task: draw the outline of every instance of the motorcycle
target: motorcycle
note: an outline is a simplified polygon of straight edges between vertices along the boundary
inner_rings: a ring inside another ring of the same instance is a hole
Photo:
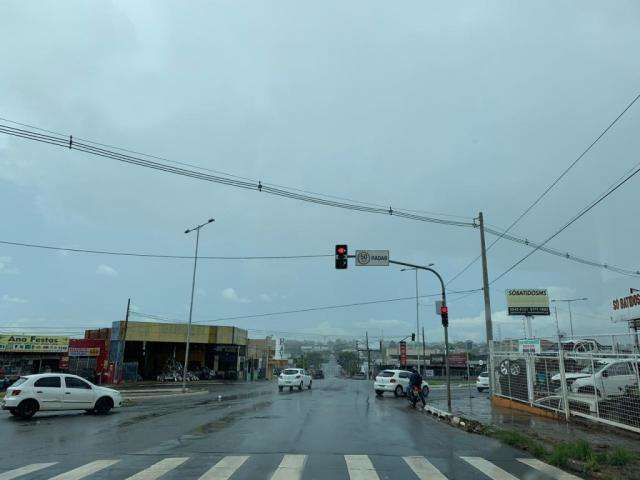
[[[420,398],[420,391],[418,386],[412,386],[408,388],[407,397],[408,400],[413,408],[415,408],[417,403]]]

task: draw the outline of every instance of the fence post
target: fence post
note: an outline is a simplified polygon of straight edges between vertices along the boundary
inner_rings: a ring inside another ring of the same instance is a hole
[[[595,370],[595,366],[593,358],[593,353],[591,353],[592,378],[594,391],[595,406],[596,414],[596,418],[600,418],[599,412],[598,391],[596,383]]]
[[[562,401],[564,409],[565,414],[565,418],[568,423],[569,420],[570,412],[569,408],[567,387],[566,380],[566,376],[564,360],[564,351],[562,345],[561,338],[562,337],[558,336],[558,354],[560,373],[561,387]]]

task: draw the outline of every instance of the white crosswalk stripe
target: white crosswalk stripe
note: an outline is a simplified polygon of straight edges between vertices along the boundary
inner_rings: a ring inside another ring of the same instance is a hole
[[[466,457],[462,456],[464,457],[459,457],[470,464],[490,478],[494,480],[518,480],[517,478],[489,461],[481,457]]]
[[[307,455],[284,455],[284,456],[281,462],[271,478],[271,480],[298,480],[301,478],[307,458]]]
[[[250,455],[227,455],[215,463],[209,462],[201,469],[209,468],[197,480],[231,480],[251,457]],[[301,480],[309,459],[309,455],[297,454],[285,454],[281,460],[269,480]],[[424,456],[396,457],[399,465],[404,463],[415,475],[406,474],[419,480],[447,480],[447,476],[442,472]],[[350,480],[381,480],[369,455],[343,455]],[[161,460],[129,476],[126,480],[155,480],[186,463],[192,457],[170,457]],[[516,460],[532,470],[523,475],[523,479],[541,473],[555,480],[582,480],[577,476],[533,458],[516,458]],[[97,460],[53,476],[48,480],[81,480],[116,464],[122,460],[110,459],[108,460]],[[459,458],[492,480],[519,480],[516,476],[482,457],[460,456]],[[48,463],[34,463],[0,473],[0,480],[28,480],[33,474],[58,464],[58,461]],[[192,461],[207,460],[211,457],[197,457]],[[128,469],[125,462],[120,470]],[[119,472],[118,477],[122,479],[125,475]]]
[[[155,480],[168,472],[176,468],[189,459],[189,457],[179,457],[175,458],[167,458],[158,462],[130,477],[126,480]]]
[[[79,480],[104,469],[109,467],[114,464],[119,462],[119,460],[97,460],[74,469],[60,474],[51,478],[50,480]]]
[[[561,470],[556,467],[549,465],[537,459],[531,458],[518,458],[518,461],[527,465],[557,480],[582,480],[576,476]]]
[[[11,480],[24,475],[35,472],[48,467],[56,464],[58,462],[54,462],[50,463],[37,463],[28,465],[5,472],[0,475],[0,480]]]
[[[370,459],[367,455],[344,455],[347,466],[350,480],[380,480],[378,475]]]
[[[240,468],[249,457],[247,456],[226,456],[205,473],[201,476],[199,480],[228,480],[238,468]]]
[[[425,458],[421,456],[412,456],[410,457],[403,457],[404,461],[406,462],[417,477],[421,480],[447,480],[447,478],[432,464]]]

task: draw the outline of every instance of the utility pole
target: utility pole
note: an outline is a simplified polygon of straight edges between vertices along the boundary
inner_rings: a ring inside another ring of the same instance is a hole
[[[487,368],[489,373],[490,387],[490,392],[494,392],[492,363],[490,354],[491,350],[490,345],[493,340],[493,336],[490,299],[488,272],[484,225],[483,213],[479,211],[479,226],[480,232],[481,250],[483,277],[483,288],[485,311],[485,322],[487,346],[487,350],[489,354],[487,357]]]
[[[196,232],[195,254],[194,259],[194,264],[192,280],[191,295],[189,313],[185,351],[185,357],[183,369],[182,388],[182,392],[186,393],[186,378],[188,370],[188,366],[190,342],[194,296],[196,277],[200,229],[215,220],[211,217],[209,220],[193,228],[185,230],[185,235],[195,230]]]
[[[122,344],[121,363],[119,367],[121,377],[124,377],[124,357],[126,345],[126,335],[128,326],[130,310],[130,305],[131,299],[130,301],[130,297],[127,302],[126,312],[124,326],[122,334]]]
[[[366,332],[367,354],[367,379],[371,379],[371,359],[369,343],[368,336],[368,331]]]

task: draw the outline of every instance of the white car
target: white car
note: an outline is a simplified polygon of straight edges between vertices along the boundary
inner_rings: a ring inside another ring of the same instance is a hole
[[[590,361],[580,372],[574,373],[566,373],[565,376],[567,383],[568,389],[571,393],[597,395],[600,399],[614,397],[620,395],[625,395],[630,388],[638,388],[638,365],[634,362],[627,360],[605,359],[594,360],[594,370]],[[560,384],[560,374],[556,374],[551,379],[556,383]]]
[[[483,372],[478,375],[478,377],[476,383],[476,385],[478,392],[484,392],[482,391],[487,390],[490,388],[488,372]]]
[[[4,398],[1,403],[1,408],[8,411],[13,415],[26,419],[30,418],[38,411],[82,410],[105,414],[115,407],[120,407],[122,403],[121,393],[113,389],[97,386],[78,376],[65,374],[49,374],[36,374],[21,377],[8,388]]]
[[[384,370],[376,376],[374,384],[374,391],[378,396],[382,396],[386,392],[393,392],[396,397],[404,395],[409,384],[409,382],[412,372],[404,370]],[[429,384],[423,380],[422,385],[422,391],[425,398],[428,396],[430,389]]]
[[[294,387],[300,390],[305,388],[312,389],[312,381],[311,377],[307,371],[301,368],[289,368],[282,371],[278,377],[278,387],[279,391],[283,391],[284,387],[288,387],[291,392]]]

